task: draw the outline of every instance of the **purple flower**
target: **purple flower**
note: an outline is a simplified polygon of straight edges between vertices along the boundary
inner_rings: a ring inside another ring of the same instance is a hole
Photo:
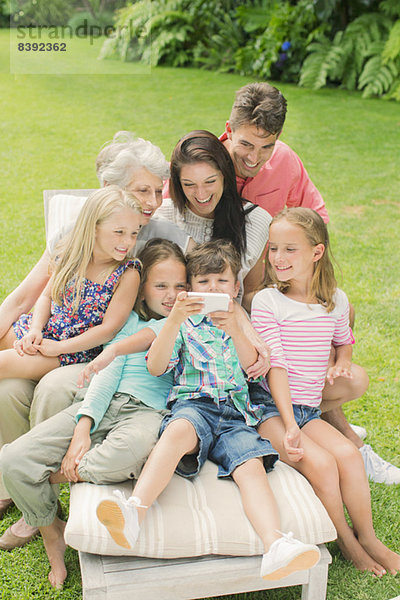
[[[286,41],[282,43],[281,49],[284,51],[286,51],[290,49],[291,47],[291,43],[290,41]]]

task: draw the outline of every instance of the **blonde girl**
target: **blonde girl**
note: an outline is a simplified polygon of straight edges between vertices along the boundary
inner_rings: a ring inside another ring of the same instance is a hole
[[[154,239],[149,241],[140,255],[143,266],[143,275],[135,307],[124,326],[115,338],[95,360],[95,369],[88,365],[84,372],[88,378],[93,371],[103,370],[93,378],[83,402],[77,402],[39,425],[1,450],[0,463],[5,484],[16,505],[21,509],[28,524],[40,529],[51,567],[48,580],[55,587],[61,587],[67,575],[64,559],[65,545],[63,535],[65,524],[57,515],[57,495],[52,484],[64,481],[87,481],[98,484],[112,483],[138,477],[145,460],[156,442],[161,421],[165,413],[167,397],[172,386],[172,374],[153,378],[146,367],[145,352],[163,326],[164,317],[169,315],[179,292],[186,290],[186,267],[184,255],[177,245],[166,240]]]
[[[327,510],[337,530],[339,545],[345,557],[353,562],[358,570],[367,570],[380,577],[386,573],[396,574],[400,567],[400,556],[390,550],[377,539],[373,528],[369,487],[361,453],[354,445],[320,417],[320,402],[325,381],[352,379],[355,367],[352,363],[352,345],[354,341],[349,324],[349,304],[345,293],[337,287],[330,255],[328,232],[322,218],[312,209],[298,207],[286,209],[273,218],[270,229],[266,288],[255,295],[252,305],[252,321],[255,328],[271,349],[271,368],[263,385],[252,384],[250,392],[252,404],[260,405],[265,413],[258,430],[261,436],[269,439],[279,453],[282,460],[298,470],[308,479]],[[332,342],[336,349],[335,363],[328,368],[328,364]],[[347,523],[343,508],[344,503],[352,522],[352,528]]]
[[[0,378],[19,377],[36,380],[59,366],[88,361],[100,353],[102,344],[110,340],[124,324],[134,304],[139,284],[140,261],[127,259],[128,253],[135,245],[142,220],[141,209],[136,199],[114,185],[94,192],[82,209],[74,228],[57,251],[53,264],[51,278],[36,304],[33,312],[22,316],[13,325],[0,342]]]

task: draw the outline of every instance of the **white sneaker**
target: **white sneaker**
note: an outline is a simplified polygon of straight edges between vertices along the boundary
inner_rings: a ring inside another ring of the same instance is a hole
[[[139,498],[132,496],[127,500],[120,490],[113,490],[113,496],[105,498],[99,502],[96,511],[97,517],[102,524],[106,527],[113,540],[119,545],[125,548],[132,549],[136,543],[140,529],[138,519],[137,507],[143,507]]]
[[[364,444],[360,449],[364,462],[366,472],[369,479],[374,482],[379,483],[384,483],[388,485],[396,484],[400,484],[400,468],[395,466],[381,458],[378,454],[373,451],[370,445]]]
[[[350,425],[350,426],[352,429],[360,439],[364,440],[367,436],[367,430],[363,427],[357,425],[351,424]]]
[[[318,563],[320,559],[320,551],[317,546],[310,544],[305,544],[294,538],[292,531],[287,534],[282,534],[282,537],[273,542],[268,552],[263,555],[260,573],[261,577],[266,580],[278,580],[289,575],[293,572],[297,571],[310,569]]]

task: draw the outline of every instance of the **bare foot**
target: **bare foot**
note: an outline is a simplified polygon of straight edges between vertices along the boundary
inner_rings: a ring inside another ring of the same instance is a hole
[[[367,570],[377,577],[381,577],[386,574],[385,568],[375,560],[368,553],[359,542],[353,534],[344,540],[343,538],[338,538],[337,542],[343,555],[347,560],[351,561],[358,570],[363,571]]]
[[[11,525],[11,532],[18,537],[26,537],[34,535],[37,533],[38,529],[37,527],[33,527],[27,524],[23,516],[18,521]]]
[[[368,554],[384,566],[385,568],[390,574],[395,575],[400,571],[400,555],[392,551],[379,540],[378,538],[374,537],[375,538],[366,540],[359,538],[359,542]]]
[[[64,531],[66,524],[65,522],[56,517],[51,525],[39,528],[42,535],[44,544],[51,568],[48,577],[51,585],[57,589],[61,589],[66,578],[67,573],[64,561],[64,557],[66,546],[64,539]]]

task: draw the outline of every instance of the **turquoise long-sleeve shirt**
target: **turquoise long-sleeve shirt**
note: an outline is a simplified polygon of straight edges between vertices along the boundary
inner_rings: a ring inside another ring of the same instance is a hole
[[[167,373],[159,377],[152,376],[147,369],[145,358],[146,352],[138,352],[133,354],[117,356],[108,366],[93,377],[81,407],[76,417],[77,422],[83,416],[88,416],[93,419],[92,432],[97,429],[111,402],[113,395],[117,392],[126,393],[136,397],[146,405],[156,409],[165,409],[167,399],[173,383],[173,373]],[[165,319],[145,321],[141,320],[136,313],[132,312],[124,326],[110,343],[114,343],[134,334],[144,328],[149,327],[157,335],[165,323]]]

